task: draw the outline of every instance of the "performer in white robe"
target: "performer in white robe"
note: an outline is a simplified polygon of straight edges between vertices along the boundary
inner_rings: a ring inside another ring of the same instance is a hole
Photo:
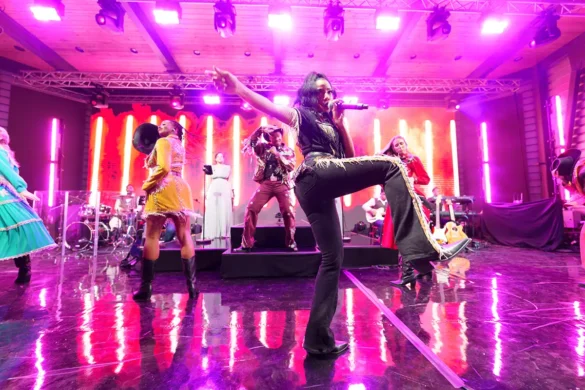
[[[229,181],[231,170],[230,166],[224,164],[224,157],[222,153],[217,153],[215,157],[216,164],[212,166],[212,179],[207,191],[206,197],[205,224],[204,234],[207,239],[225,238],[230,236],[230,229],[233,223],[233,196],[231,183]]]

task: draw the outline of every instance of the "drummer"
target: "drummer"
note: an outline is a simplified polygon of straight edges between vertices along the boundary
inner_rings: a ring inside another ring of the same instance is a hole
[[[126,217],[125,222],[130,226],[134,225],[135,214],[137,207],[137,197],[131,184],[126,185],[126,194],[122,193],[117,199],[114,206],[116,214]]]

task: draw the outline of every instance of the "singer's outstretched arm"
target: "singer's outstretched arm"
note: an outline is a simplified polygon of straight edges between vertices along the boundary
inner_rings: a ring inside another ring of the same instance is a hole
[[[214,71],[207,71],[206,73],[210,74],[215,85],[218,89],[223,90],[227,93],[236,94],[246,102],[256,109],[266,114],[275,118],[288,126],[293,126],[296,117],[296,113],[292,107],[280,106],[275,104],[265,97],[255,92],[250,89],[237,79],[234,75],[227,71],[214,67]]]

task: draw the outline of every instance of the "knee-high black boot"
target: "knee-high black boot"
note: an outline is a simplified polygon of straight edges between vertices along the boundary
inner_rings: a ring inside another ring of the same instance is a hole
[[[17,278],[15,281],[16,284],[25,284],[30,282],[31,278],[31,264],[30,255],[25,255],[27,256],[22,256],[14,259],[14,263],[19,270]]]
[[[195,255],[188,259],[182,259],[183,270],[185,275],[188,292],[190,298],[194,298],[199,292],[196,283],[196,260]]]
[[[139,289],[133,296],[134,301],[146,301],[150,300],[152,293],[152,282],[154,278],[154,271],[155,261],[143,259],[142,264],[142,271],[141,284]]]
[[[400,265],[402,274],[400,279],[389,282],[394,285],[404,286],[409,284],[415,281],[416,277],[413,266],[408,262],[404,261],[400,256]]]

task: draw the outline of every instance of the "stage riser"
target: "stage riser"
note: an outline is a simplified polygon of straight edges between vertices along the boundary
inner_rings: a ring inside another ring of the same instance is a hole
[[[222,260],[222,254],[226,249],[196,249],[196,261],[197,271],[218,271],[220,268]],[[182,271],[182,266],[180,250],[174,249],[169,249],[165,250],[161,250],[159,258],[155,264],[155,272],[177,272]]]
[[[258,226],[255,233],[255,245],[257,248],[272,249],[282,249],[286,248],[285,243],[285,233],[284,226]],[[295,240],[298,247],[302,249],[312,250],[317,246],[310,226],[296,226]],[[231,228],[231,248],[237,248],[241,246],[243,231],[243,225],[238,225]]]
[[[222,253],[223,249],[196,250],[198,271],[220,271],[223,278],[240,278],[263,277],[271,278],[288,277],[313,277],[317,272],[321,259],[321,253],[317,251],[311,252],[267,252],[233,253],[226,251]],[[398,265],[398,251],[373,246],[345,246],[344,251],[344,257],[343,268],[351,268],[368,267],[376,265]],[[182,272],[182,267],[179,250],[173,249],[171,250],[161,250],[159,259],[156,264],[156,272]]]

